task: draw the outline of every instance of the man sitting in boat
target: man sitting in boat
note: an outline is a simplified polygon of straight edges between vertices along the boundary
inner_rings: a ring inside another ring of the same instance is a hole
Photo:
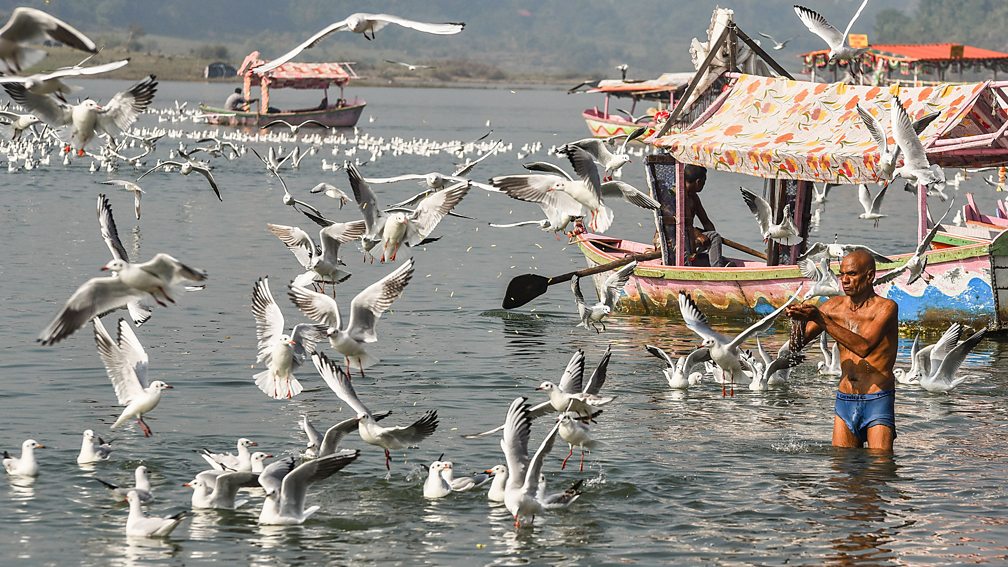
[[[687,252],[687,257],[690,264],[697,266],[707,265],[715,267],[727,266],[729,262],[722,257],[722,238],[707,214],[700,199],[699,194],[704,189],[707,173],[706,168],[694,165],[685,165],[684,170],[684,187],[682,193],[685,200],[685,226],[689,228],[691,237],[686,240],[690,248]],[[673,234],[676,221],[675,212],[667,206],[662,209],[662,218],[665,225],[673,228]],[[702,230],[694,226],[694,219],[698,219],[702,225]],[[706,258],[696,255],[702,252],[707,252]]]
[[[810,342],[822,332],[828,333],[839,345],[840,364],[842,373],[836,396],[832,445],[838,447],[862,447],[866,441],[869,449],[891,451],[896,436],[894,411],[895,377],[893,371],[897,353],[898,327],[898,308],[896,302],[876,295],[873,285],[875,278],[875,260],[869,252],[859,248],[846,255],[841,262],[839,278],[846,295],[831,298],[819,307],[812,304],[799,304],[788,307],[786,314],[803,325],[803,342]]]
[[[225,108],[229,110],[238,111],[242,111],[245,109],[245,105],[249,105],[259,100],[255,98],[246,100],[242,95],[242,88],[235,88],[233,93],[229,95],[225,102]]]

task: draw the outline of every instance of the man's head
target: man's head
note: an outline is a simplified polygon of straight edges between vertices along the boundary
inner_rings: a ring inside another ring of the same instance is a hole
[[[705,167],[689,164],[684,167],[684,177],[685,187],[689,192],[698,193],[702,191],[705,184],[707,172]]]
[[[234,91],[235,94],[240,94],[242,93],[242,89],[240,88],[235,88]]]
[[[875,278],[876,268],[875,258],[867,251],[859,248],[848,253],[841,261],[839,279],[845,294],[856,300],[864,298],[868,294],[874,293],[873,283]]]

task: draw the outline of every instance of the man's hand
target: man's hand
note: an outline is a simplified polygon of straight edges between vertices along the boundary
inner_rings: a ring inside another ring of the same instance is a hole
[[[785,314],[789,317],[801,321],[812,321],[818,323],[822,323],[822,314],[815,304],[795,304],[790,306],[785,310]]]

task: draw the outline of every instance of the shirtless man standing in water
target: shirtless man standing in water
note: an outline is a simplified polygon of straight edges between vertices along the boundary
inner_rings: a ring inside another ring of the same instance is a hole
[[[869,449],[878,449],[891,452],[896,434],[894,412],[895,378],[893,372],[897,351],[898,308],[894,301],[876,295],[873,286],[876,268],[874,258],[866,250],[858,249],[847,254],[841,261],[839,279],[846,295],[831,298],[819,307],[809,304],[792,305],[785,312],[792,319],[805,322],[805,341],[809,342],[824,331],[838,342],[842,373],[836,400],[832,444],[838,447],[862,447],[866,441]]]

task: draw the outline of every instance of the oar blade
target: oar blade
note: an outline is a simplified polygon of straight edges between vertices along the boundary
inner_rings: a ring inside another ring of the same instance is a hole
[[[511,309],[523,306],[532,300],[546,292],[548,288],[549,278],[534,274],[524,274],[516,277],[511,280],[505,292],[505,296],[502,303],[503,309]]]

